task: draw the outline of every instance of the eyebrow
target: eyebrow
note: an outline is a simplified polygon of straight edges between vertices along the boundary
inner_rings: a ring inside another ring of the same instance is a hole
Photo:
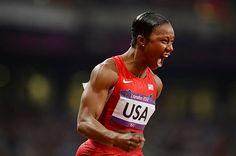
[[[170,35],[161,34],[157,34],[158,38],[165,38],[163,37],[167,38],[165,37],[172,39],[176,38],[175,37],[174,35],[168,36]]]

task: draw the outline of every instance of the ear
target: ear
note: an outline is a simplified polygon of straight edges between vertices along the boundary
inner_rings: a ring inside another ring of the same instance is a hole
[[[143,35],[138,35],[137,38],[137,45],[140,47],[144,47],[146,43],[146,41],[145,37],[141,36]]]

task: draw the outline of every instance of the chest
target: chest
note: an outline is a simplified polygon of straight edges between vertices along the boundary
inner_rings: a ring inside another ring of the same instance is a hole
[[[147,79],[141,79],[120,77],[120,78],[115,87],[118,92],[123,91],[129,91],[135,94],[140,95],[151,97],[154,99],[155,99],[157,90],[156,89],[156,85],[154,81]]]

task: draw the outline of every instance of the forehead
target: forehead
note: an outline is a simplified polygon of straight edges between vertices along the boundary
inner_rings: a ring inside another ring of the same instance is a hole
[[[172,24],[166,23],[165,24],[159,25],[155,27],[154,28],[151,35],[166,36],[173,37],[174,39],[174,31],[172,26],[170,25]]]

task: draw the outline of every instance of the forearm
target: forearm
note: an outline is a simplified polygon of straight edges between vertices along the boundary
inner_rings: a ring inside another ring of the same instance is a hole
[[[111,146],[115,146],[120,148],[126,151],[130,151],[135,149],[136,148],[142,148],[143,144],[145,140],[143,136],[138,133],[131,133],[129,132],[125,133],[121,133],[110,130],[109,130],[106,128],[98,121],[94,118],[93,117],[87,118],[86,116],[85,120],[80,120],[77,127],[79,132],[86,136],[88,138],[105,145]]]
[[[94,118],[92,117],[90,117],[85,120],[78,122],[78,126],[77,127],[78,131],[84,135],[88,138],[94,140],[103,144],[114,144],[114,139],[117,137],[118,133],[113,131],[109,130],[106,128],[99,122]]]

